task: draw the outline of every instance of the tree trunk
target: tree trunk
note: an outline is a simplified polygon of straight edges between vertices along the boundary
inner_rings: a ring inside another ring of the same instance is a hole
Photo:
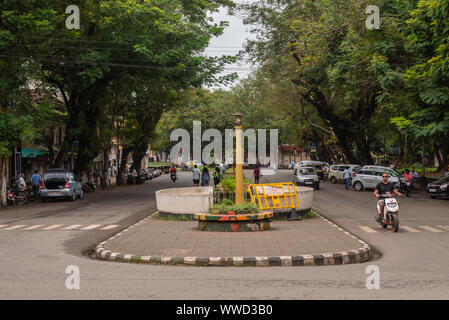
[[[121,158],[120,157],[119,162],[118,173],[116,178],[117,180],[117,185],[121,185],[125,183],[127,181],[124,181],[124,174],[127,163],[127,159],[131,149],[129,147],[125,147],[124,149],[123,147]]]
[[[7,166],[9,165],[9,161],[8,157],[0,156],[0,206],[2,207],[6,207],[7,205],[7,179],[8,181],[7,174]]]
[[[102,165],[101,185],[103,189],[106,189],[110,187],[110,180],[108,168],[108,150],[103,150],[102,153],[102,158],[101,167]]]

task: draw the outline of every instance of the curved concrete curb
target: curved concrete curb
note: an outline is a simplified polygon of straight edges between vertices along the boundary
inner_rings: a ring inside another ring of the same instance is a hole
[[[369,245],[355,236],[344,230],[319,214],[315,212],[315,214],[343,232],[360,242],[362,246],[360,249],[333,253],[325,253],[309,255],[287,256],[271,256],[235,257],[175,257],[153,256],[142,256],[113,252],[104,248],[106,242],[127,231],[154,215],[154,214],[147,217],[109,239],[98,244],[91,258],[110,261],[138,263],[173,265],[200,266],[237,266],[242,267],[246,266],[251,267],[290,266],[312,266],[335,265],[362,263],[371,259],[372,251]]]

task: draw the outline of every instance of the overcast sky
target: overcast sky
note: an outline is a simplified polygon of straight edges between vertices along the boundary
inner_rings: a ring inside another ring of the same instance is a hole
[[[214,14],[213,17],[217,23],[224,20],[229,22],[229,26],[224,31],[223,35],[217,38],[213,38],[210,43],[210,46],[205,50],[207,56],[236,55],[240,49],[242,50],[247,38],[254,38],[249,32],[249,27],[243,25],[242,19],[227,14],[227,9],[222,8],[219,12]],[[239,61],[235,64],[226,66],[226,69],[225,73],[229,73],[236,72],[240,79],[248,76],[251,70],[255,69],[244,61]],[[250,3],[256,0],[247,0],[245,1],[239,1],[239,3]],[[222,89],[230,89],[227,87],[222,87]],[[233,83],[236,84],[237,80]]]

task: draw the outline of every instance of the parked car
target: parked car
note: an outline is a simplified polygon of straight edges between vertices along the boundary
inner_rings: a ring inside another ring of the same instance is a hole
[[[398,179],[401,175],[397,172],[391,168],[390,167],[371,165],[366,165],[361,168],[363,169],[374,170],[379,171],[386,172],[393,176],[398,177]]]
[[[329,174],[328,178],[331,183],[335,184],[335,183],[344,181],[344,170],[348,167],[352,174],[351,176],[353,177],[356,172],[361,168],[361,166],[356,164],[339,164],[337,165],[332,165],[330,168]]]
[[[378,183],[382,181],[382,175],[386,172],[389,176],[388,181],[394,183],[399,188],[399,178],[392,174],[391,173],[379,170],[361,168],[361,169],[356,172],[352,179],[352,185],[355,191],[361,191],[367,189],[375,189]]]
[[[314,167],[297,167],[294,172],[293,179],[293,183],[299,186],[307,186],[312,187],[317,190],[319,187],[320,181],[317,173]]]
[[[431,198],[438,198],[436,197],[442,198],[449,197],[449,171],[435,181],[427,185],[427,191]]]
[[[145,180],[151,180],[153,178],[152,173],[153,173],[153,169],[145,169],[147,170],[143,170],[142,173],[143,176]]]
[[[45,173],[43,179],[41,183],[40,192],[40,197],[42,202],[48,199],[65,198],[74,201],[78,198],[82,199],[84,195],[81,181],[71,172],[64,169],[48,169]]]
[[[319,180],[323,180],[324,182],[324,168],[323,170],[324,165],[323,162],[315,161],[305,161],[303,162],[297,166],[297,168],[304,167],[313,167],[315,170],[319,178]]]

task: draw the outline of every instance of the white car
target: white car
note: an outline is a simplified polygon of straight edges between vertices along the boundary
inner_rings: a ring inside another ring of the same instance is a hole
[[[382,175],[386,173],[389,175],[388,181],[392,183],[397,187],[399,187],[399,178],[392,174],[384,170],[368,169],[363,168],[356,172],[352,179],[352,185],[355,191],[361,191],[367,189],[375,189],[378,183],[382,181]]]
[[[362,166],[355,164],[338,164],[330,166],[329,174],[328,178],[330,182],[334,184],[338,182],[344,181],[344,171],[347,167],[351,171],[352,177],[361,167]]]

